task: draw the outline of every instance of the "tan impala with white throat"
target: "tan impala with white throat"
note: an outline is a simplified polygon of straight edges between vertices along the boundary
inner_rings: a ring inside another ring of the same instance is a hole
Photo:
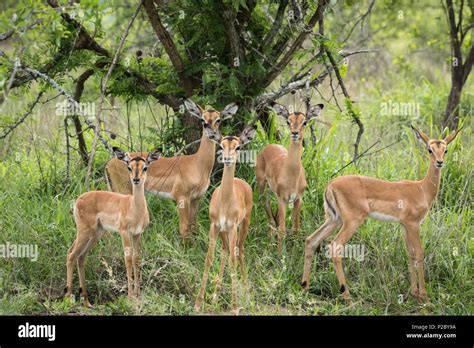
[[[302,202],[302,195],[307,185],[305,175],[305,171],[301,163],[301,159],[303,151],[303,144],[304,130],[310,121],[319,115],[324,106],[323,104],[318,104],[310,107],[306,115],[300,112],[289,112],[287,108],[279,104],[273,106],[277,115],[283,117],[286,121],[291,133],[291,138],[290,145],[288,150],[281,145],[273,144],[269,144],[258,154],[256,164],[256,176],[260,195],[264,194],[267,183],[270,190],[276,194],[278,202],[278,212],[276,218],[272,211],[268,194],[265,195],[265,209],[270,225],[269,235],[272,236],[278,222],[278,252],[281,253],[283,240],[286,234],[286,228],[285,224],[286,210],[288,203],[293,203],[292,223],[293,233],[297,233],[299,229],[300,219],[300,213]]]
[[[444,157],[448,150],[448,146],[456,137],[460,130],[454,132],[442,140],[432,139],[424,133],[412,127],[416,136],[423,144],[429,155],[429,164],[426,176],[422,180],[416,181],[405,180],[396,182],[391,182],[365,176],[353,175],[342,176],[333,180],[327,185],[324,197],[324,205],[326,216],[325,223],[306,239],[305,248],[304,270],[302,280],[302,286],[307,292],[309,285],[311,264],[316,248],[337,228],[341,228],[335,239],[329,246],[330,254],[334,263],[343,299],[350,300],[349,292],[342,264],[342,257],[337,250],[341,250],[362,223],[369,217],[384,221],[399,222],[405,229],[405,240],[409,258],[410,292],[420,302],[427,301],[427,294],[424,277],[424,255],[420,235],[420,226],[429,210],[439,190],[441,174],[441,169],[444,164]]]
[[[221,184],[213,193],[210,203],[209,212],[211,223],[209,235],[209,246],[205,262],[205,266],[200,288],[195,305],[195,310],[200,311],[204,298],[209,269],[213,262],[217,237],[219,236],[222,242],[222,253],[219,273],[212,301],[217,301],[217,297],[220,290],[227,256],[229,254],[229,260],[232,291],[232,311],[236,316],[239,312],[237,292],[237,259],[239,260],[241,273],[244,284],[247,285],[247,274],[244,263],[244,245],[248,232],[253,203],[253,197],[252,190],[249,184],[243,180],[234,177],[237,159],[240,148],[250,142],[255,135],[256,131],[254,127],[246,127],[239,137],[229,136],[222,138],[218,143],[222,150],[224,169]]]
[[[132,195],[103,191],[94,191],[83,193],[76,201],[74,207],[74,218],[76,223],[77,235],[67,253],[67,277],[66,296],[72,296],[73,278],[73,268],[76,260],[79,274],[80,290],[86,306],[91,307],[87,293],[85,279],[85,263],[87,254],[97,243],[106,231],[117,231],[122,238],[128,283],[128,294],[129,298],[140,296],[140,239],[142,231],[149,225],[149,215],[144,192],[144,188],[147,177],[147,171],[151,163],[155,162],[161,155],[161,149],[157,149],[151,152],[145,157],[138,156],[132,157],[118,148],[114,147],[114,152],[118,160],[123,162],[127,169],[129,180],[132,186]]]

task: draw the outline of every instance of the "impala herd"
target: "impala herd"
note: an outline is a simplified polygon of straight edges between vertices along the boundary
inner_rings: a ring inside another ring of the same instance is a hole
[[[201,311],[210,267],[213,263],[217,238],[221,238],[222,248],[219,272],[212,301],[217,301],[226,264],[229,258],[232,295],[232,314],[239,314],[237,268],[239,264],[242,282],[247,285],[247,274],[244,263],[244,243],[248,233],[253,203],[252,189],[246,181],[234,177],[239,150],[254,138],[257,129],[247,126],[239,136],[221,136],[219,129],[220,123],[236,114],[238,106],[232,102],[221,112],[211,109],[205,110],[189,99],[184,102],[189,113],[200,120],[203,130],[199,150],[193,155],[161,158],[161,148],[148,153],[126,153],[114,146],[115,157],[106,164],[106,178],[110,191],[93,191],[82,194],[75,202],[74,215],[77,231],[76,238],[67,252],[67,277],[66,296],[72,296],[73,278],[73,265],[77,262],[81,294],[85,305],[90,307],[85,282],[85,262],[87,254],[106,231],[117,231],[122,237],[128,284],[128,298],[138,298],[140,294],[140,235],[150,222],[144,191],[177,201],[180,233],[185,241],[195,227],[199,201],[209,188],[211,172],[214,166],[216,145],[222,150],[223,173],[221,183],[213,192],[209,208],[210,223],[209,242],[201,284],[194,307],[196,312]],[[416,136],[424,145],[430,156],[430,164],[425,178],[419,181],[390,182],[364,176],[352,175],[341,176],[328,183],[324,195],[325,223],[306,239],[302,285],[304,292],[309,289],[311,265],[315,251],[334,230],[341,229],[328,248],[332,257],[343,298],[350,301],[349,291],[343,269],[341,255],[337,250],[344,246],[367,217],[385,221],[399,222],[405,228],[405,239],[409,258],[410,292],[420,302],[428,301],[424,278],[424,258],[420,235],[420,226],[439,190],[441,169],[448,146],[458,134],[459,129],[442,140],[431,139],[424,133],[412,127]],[[268,145],[258,154],[256,164],[256,177],[260,195],[265,195],[265,211],[269,221],[269,236],[278,233],[278,253],[282,251],[283,240],[286,234],[285,219],[287,205],[292,204],[292,231],[298,233],[303,193],[307,185],[304,169],[301,162],[304,130],[308,122],[319,115],[325,105],[319,103],[309,108],[307,114],[290,111],[277,103],[273,107],[277,115],[286,119],[291,135],[289,149],[273,144]],[[275,217],[270,205],[270,196],[264,192],[267,186],[275,194],[278,202],[278,210]]]

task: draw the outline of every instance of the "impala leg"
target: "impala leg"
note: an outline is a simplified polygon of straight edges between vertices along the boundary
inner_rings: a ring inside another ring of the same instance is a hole
[[[65,290],[65,297],[71,297],[72,293],[73,281],[73,270],[74,272],[73,266],[75,261],[75,257],[73,254],[74,248],[75,250],[76,238],[68,250],[67,255],[67,260],[66,264],[67,272],[67,282]]]
[[[292,232],[293,234],[297,234],[299,230],[300,224],[300,213],[302,202],[302,198],[299,198],[294,201],[293,205],[292,218]]]
[[[204,299],[205,290],[208,276],[209,269],[213,262],[215,250],[217,235],[218,231],[215,225],[211,224],[209,236],[209,245],[207,255],[206,255],[204,271],[199,292],[196,300],[194,308],[197,313],[201,310],[201,306]]]
[[[179,225],[181,237],[186,241],[189,236],[189,225],[190,201],[189,199],[185,197],[180,197],[177,202],[179,217]]]
[[[310,282],[310,274],[312,262],[315,251],[320,244],[339,226],[339,222],[331,219],[329,219],[312,234],[306,238],[305,245],[305,251],[304,266],[302,282],[302,286],[304,291],[308,291]]]
[[[82,296],[84,300],[84,306],[91,308],[92,306],[88,299],[88,295],[86,287],[85,272],[85,267],[86,259],[87,255],[92,248],[97,244],[99,238],[93,238],[88,240],[83,249],[78,257],[77,262],[80,286],[80,291]]]
[[[65,291],[65,296],[68,297],[72,296],[73,280],[74,265],[76,262],[78,256],[81,252],[85,246],[88,240],[87,235],[82,233],[82,230],[80,233],[79,231],[75,240],[69,249],[67,255],[67,283]]]
[[[124,255],[127,277],[128,295],[129,299],[133,297],[133,282],[132,261],[133,261],[132,256],[132,250],[130,246],[130,237],[128,232],[127,231],[123,231],[119,234],[121,234],[123,247],[124,251]]]
[[[215,288],[212,300],[213,303],[216,303],[221,290],[223,277],[225,268],[225,265],[227,261],[228,247],[227,234],[221,233],[222,247],[221,252],[221,256],[219,272],[216,282]]]
[[[410,232],[412,239],[412,244],[414,249],[415,259],[414,265],[418,276],[418,285],[419,295],[418,300],[420,303],[425,302],[428,300],[427,296],[427,292],[425,287],[424,272],[424,254],[420,238],[420,230],[419,225],[414,225],[410,227]]]
[[[269,238],[273,237],[274,231],[276,227],[277,224],[271,207],[271,201],[270,192],[266,191],[268,192],[265,192],[265,202],[264,206],[265,210],[268,220],[270,227],[269,225],[268,236]]]
[[[417,298],[419,297],[419,293],[417,283],[417,279],[415,267],[415,254],[413,244],[411,240],[411,237],[409,227],[405,226],[404,224],[405,232],[405,240],[407,249],[408,259],[408,265],[410,277],[410,291],[411,295]]]
[[[238,242],[238,251],[239,251],[238,255],[243,283],[245,283],[244,284],[246,288],[248,283],[247,280],[248,280],[247,273],[244,262],[245,255],[245,251],[244,244],[248,234],[249,228],[250,219],[250,215],[249,215],[243,220]]]
[[[341,229],[335,239],[330,246],[330,252],[335,266],[336,272],[337,277],[340,285],[340,289],[342,296],[346,301],[350,301],[350,296],[344,272],[343,270],[342,257],[341,258],[344,248],[344,246],[363,221],[353,220],[348,221],[344,221]]]
[[[230,270],[232,293],[232,313],[235,315],[239,315],[238,298],[237,294],[238,290],[238,284],[236,271],[237,265],[237,259],[238,249],[236,249],[237,243],[237,232],[236,227],[234,227],[229,236],[229,250],[230,258],[229,256],[230,266]]]
[[[196,223],[197,215],[199,208],[199,197],[198,199],[194,199],[190,201],[189,215],[190,227],[190,231],[192,232],[196,232]]]
[[[137,234],[132,236],[133,251],[132,258],[133,275],[134,285],[134,292],[134,296],[138,299],[140,296],[141,271],[140,266],[141,255],[140,252],[140,244],[141,234]]]
[[[278,218],[279,222],[278,233],[278,251],[279,255],[281,255],[283,239],[285,238],[286,232],[285,220],[286,218],[286,204],[283,200],[283,199],[279,198],[278,201]]]

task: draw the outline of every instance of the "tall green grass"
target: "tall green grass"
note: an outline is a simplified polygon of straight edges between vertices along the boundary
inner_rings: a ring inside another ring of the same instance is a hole
[[[267,239],[268,224],[256,186],[254,168],[246,164],[238,164],[236,176],[245,179],[254,189],[254,205],[249,236],[246,245],[246,263],[249,275],[249,292],[242,291],[242,305],[246,314],[345,314],[473,314],[474,307],[473,257],[474,253],[472,164],[474,160],[472,136],[472,100],[468,86],[462,109],[464,129],[447,154],[440,192],[422,226],[422,240],[425,253],[425,274],[430,302],[421,306],[407,296],[409,287],[407,260],[402,231],[398,224],[368,220],[348,243],[365,245],[365,260],[343,259],[354,304],[348,307],[339,296],[339,287],[331,260],[321,253],[314,258],[310,293],[303,294],[299,286],[302,271],[304,239],[324,221],[322,194],[326,185],[334,176],[356,173],[388,180],[421,179],[426,173],[428,161],[426,152],[414,139],[409,128],[411,123],[435,137],[440,135],[437,126],[447,90],[445,85],[435,85],[423,78],[415,80],[387,75],[398,82],[388,90],[384,80],[372,80],[373,88],[360,90],[358,103],[366,129],[361,145],[361,151],[378,141],[373,150],[385,148],[338,172],[352,157],[356,129],[335,106],[327,104],[322,117],[332,122],[330,128],[315,122],[317,142],[312,145],[307,128],[303,162],[308,184],[303,200],[301,232],[286,237],[282,258],[277,256],[276,241]],[[85,190],[84,181],[85,171],[73,152],[70,178],[67,182],[62,129],[54,127],[54,119],[43,117],[18,130],[13,141],[2,147],[8,149],[0,164],[0,244],[38,244],[40,255],[36,263],[26,259],[0,259],[0,314],[191,314],[202,273],[208,242],[209,221],[208,212],[210,195],[220,182],[221,169],[217,168],[211,179],[211,186],[201,202],[194,245],[184,245],[179,237],[177,211],[174,203],[147,194],[151,223],[142,238],[142,300],[137,304],[126,299],[126,280],[121,241],[117,234],[107,234],[89,255],[86,270],[88,289],[95,309],[84,309],[80,303],[63,300],[66,253],[76,234],[72,213],[72,202]],[[380,116],[381,103],[388,102],[418,102],[421,106],[421,115]],[[248,148],[259,152],[267,143],[280,143],[288,147],[289,139],[284,121],[273,119],[272,127],[281,131],[283,139],[267,138],[261,130]],[[206,301],[204,309],[208,313],[227,314],[230,300],[229,276],[226,272],[223,295],[216,306]],[[99,148],[92,189],[107,189],[101,173],[109,154]],[[162,142],[162,134],[151,127],[142,129],[145,146],[149,149]],[[207,295],[211,293],[218,267],[217,262],[211,270]],[[132,132],[137,135],[137,115],[132,113]],[[144,103],[141,117],[148,117],[152,107]],[[133,136],[134,147],[140,148],[141,140]],[[78,296],[78,279],[75,273],[75,292]],[[156,112],[149,124],[155,126],[155,117],[161,113]],[[91,143],[91,134],[86,133],[87,141]],[[126,130],[126,124],[116,126]]]
[[[473,158],[471,130],[466,118],[465,130],[451,147],[443,170],[441,191],[422,226],[422,239],[425,252],[427,290],[430,302],[421,306],[407,296],[409,287],[407,260],[402,231],[398,224],[370,220],[361,227],[349,243],[364,245],[367,253],[364,260],[344,259],[345,269],[354,303],[349,307],[339,296],[339,287],[331,260],[321,253],[315,257],[309,294],[303,294],[299,285],[303,266],[304,239],[322,223],[324,216],[322,198],[325,186],[339,168],[343,167],[351,157],[354,128],[342,119],[328,128],[316,123],[317,143],[312,145],[307,130],[303,162],[308,182],[302,212],[302,225],[299,235],[287,235],[282,256],[278,258],[275,241],[267,238],[267,223],[261,200],[256,191],[254,168],[244,164],[238,164],[236,176],[247,180],[254,189],[254,205],[249,236],[246,245],[246,264],[249,275],[249,292],[241,289],[243,313],[276,315],[297,314],[317,315],[450,314],[473,314],[474,293],[472,265],[474,249],[472,209],[472,168]],[[142,298],[139,304],[126,299],[126,277],[120,238],[115,234],[107,234],[89,255],[86,270],[88,289],[95,309],[86,309],[78,302],[64,300],[66,251],[75,237],[75,227],[72,215],[72,201],[86,189],[83,184],[85,172],[74,155],[70,182],[66,182],[64,156],[60,155],[59,133],[40,150],[32,146],[12,153],[1,161],[0,243],[35,244],[39,245],[40,255],[36,263],[26,259],[0,259],[0,314],[159,314],[182,315],[191,314],[202,273],[208,242],[209,219],[208,210],[210,196],[220,180],[220,170],[213,175],[211,186],[201,202],[194,245],[184,245],[179,236],[177,211],[174,203],[147,194],[151,224],[142,237]],[[427,154],[411,135],[407,120],[398,123],[392,119],[375,119],[378,99],[363,107],[366,130],[362,149],[380,139],[379,148],[397,142],[393,146],[364,158],[337,174],[359,173],[388,180],[419,179],[425,175],[428,161]],[[230,279],[226,270],[223,295],[217,305],[211,305],[209,299],[218,270],[217,261],[211,270],[204,313],[227,314],[229,309],[230,295]],[[105,190],[106,186],[101,175],[107,156],[98,157],[94,187]],[[248,148],[259,151],[270,141],[260,131],[258,137]],[[436,135],[436,130],[428,116],[415,122],[423,129]],[[284,125],[276,121],[283,134],[282,144],[288,145],[289,139]],[[75,293],[78,297],[78,278],[75,272]],[[339,117],[337,111],[328,109],[327,114]]]

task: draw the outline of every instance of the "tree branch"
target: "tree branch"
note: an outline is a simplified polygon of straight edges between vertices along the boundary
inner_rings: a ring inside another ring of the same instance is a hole
[[[91,147],[91,151],[89,156],[89,160],[85,180],[87,191],[90,187],[90,177],[92,173],[92,168],[94,160],[97,142],[99,135],[100,126],[102,110],[103,105],[108,81],[111,76],[114,69],[119,60],[120,54],[131,27],[135,20],[143,4],[143,0],[141,0],[136,9],[134,13],[130,19],[127,26],[122,34],[120,41],[115,53],[114,57],[105,77],[104,78],[101,85],[101,92],[99,102],[99,106],[98,111],[96,117],[96,121],[94,129],[94,136]]]
[[[318,7],[306,26],[295,40],[289,49],[285,54],[281,60],[275,65],[275,67],[270,69],[266,77],[263,82],[264,87],[268,86],[280,73],[288,64],[292,59],[294,54],[300,47],[317,22],[323,17],[323,12],[326,5],[326,0],[319,0]]]
[[[281,25],[285,11],[286,8],[288,4],[288,0],[280,0],[279,6],[271,29],[263,41],[263,47],[269,46],[277,34],[281,26]]]
[[[14,130],[27,119],[28,116],[32,113],[34,108],[38,103],[40,99],[44,92],[42,90],[37,96],[35,100],[30,104],[29,103],[28,109],[15,123],[9,126],[6,126],[7,130],[1,135],[0,134],[0,139],[4,139],[5,138]]]
[[[464,85],[472,69],[474,62],[474,45],[471,45],[470,49],[467,55],[463,65],[463,74],[462,81]]]
[[[192,82],[185,77],[185,66],[183,61],[170,35],[167,31],[163,25],[156,9],[155,8],[153,0],[144,0],[144,7],[149,19],[150,23],[156,34],[159,40],[163,45],[169,57],[171,62],[177,71],[180,79],[181,84],[184,89],[187,97],[191,96],[193,93],[193,87]]]

